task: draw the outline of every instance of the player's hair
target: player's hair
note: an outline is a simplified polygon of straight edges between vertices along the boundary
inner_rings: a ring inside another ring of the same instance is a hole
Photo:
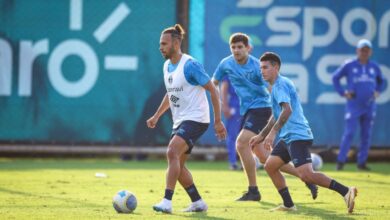
[[[231,35],[229,40],[229,44],[240,42],[243,42],[246,47],[249,45],[249,36],[243,33],[242,33],[238,32],[240,33],[235,33]]]
[[[184,38],[185,31],[184,30],[180,24],[175,24],[174,26],[170,27],[167,28],[162,31],[162,34],[171,34],[171,37],[174,38],[178,39],[181,42]]]
[[[266,52],[262,54],[260,58],[260,61],[270,61],[271,65],[275,66],[275,64],[278,64],[280,70],[281,64],[281,60],[278,54],[277,54],[273,52]]]

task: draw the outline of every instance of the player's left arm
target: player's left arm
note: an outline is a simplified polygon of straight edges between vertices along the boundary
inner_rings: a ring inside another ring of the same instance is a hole
[[[278,119],[275,123],[270,132],[275,132],[277,133],[284,125],[286,123],[292,112],[290,104],[285,102],[283,102],[279,104],[282,108],[282,109],[281,113]]]
[[[214,85],[210,80],[207,84],[203,85],[203,86],[206,90],[210,92],[211,100],[213,108],[214,116],[214,126],[217,137],[220,140],[222,140],[226,138],[226,130],[224,125],[222,121],[221,114],[220,100],[219,97],[220,97],[218,91]]]
[[[378,97],[380,93],[384,91],[385,87],[385,81],[386,81],[384,77],[382,72],[381,71],[379,66],[377,66],[376,71],[377,75],[376,76],[376,86],[374,95],[376,99]]]
[[[266,149],[271,149],[272,146],[276,136],[280,130],[285,124],[288,120],[292,112],[292,110],[290,104],[287,102],[281,102],[280,105],[282,109],[282,110],[278,118],[270,131],[264,141],[264,145]]]

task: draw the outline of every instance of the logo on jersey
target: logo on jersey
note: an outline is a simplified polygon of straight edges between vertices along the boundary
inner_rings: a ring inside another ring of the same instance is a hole
[[[172,76],[169,76],[168,81],[169,84],[172,84],[173,80]]]
[[[357,72],[358,74],[358,69],[357,68],[353,68],[352,72],[356,74]]]
[[[173,95],[170,96],[170,101],[172,102],[174,107],[179,107],[181,106],[177,104],[177,102],[179,99],[179,98]]]
[[[373,75],[375,74],[375,69],[374,68],[370,68],[369,71],[370,74]]]
[[[251,79],[252,76],[254,71],[252,70],[248,71],[245,71],[244,74],[245,78],[250,79]]]

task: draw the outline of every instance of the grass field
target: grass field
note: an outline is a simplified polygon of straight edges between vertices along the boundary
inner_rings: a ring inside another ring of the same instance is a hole
[[[281,203],[281,199],[264,170],[258,170],[258,184],[262,194],[262,202],[233,202],[247,187],[246,179],[242,171],[228,171],[226,162],[203,162],[189,161],[188,166],[191,170],[199,190],[204,200],[209,204],[209,211],[205,213],[184,213],[180,211],[191,202],[184,190],[178,185],[173,198],[173,215],[156,213],[151,209],[152,205],[160,201],[163,195],[165,176],[166,162],[162,161],[130,162],[123,162],[119,160],[97,159],[14,159],[0,158],[0,219],[189,219],[193,218],[212,219],[343,219],[390,219],[390,163],[383,163],[371,164],[373,172],[358,172],[353,164],[347,165],[346,170],[341,172],[334,171],[334,164],[325,164],[323,171],[332,177],[347,185],[356,185],[359,191],[354,214],[348,214],[343,199],[335,192],[320,187],[318,200],[313,201],[303,183],[294,177],[287,176],[287,180],[291,194],[298,208],[298,212],[291,213],[269,212],[270,209]],[[113,208],[111,202],[113,195],[121,189],[125,189],[134,192],[138,200],[138,206],[133,214],[117,214]],[[96,172],[104,172],[109,178],[95,178]]]

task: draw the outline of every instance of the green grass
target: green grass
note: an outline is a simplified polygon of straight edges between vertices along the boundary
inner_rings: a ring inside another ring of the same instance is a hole
[[[214,219],[341,219],[390,219],[390,163],[371,164],[373,172],[358,172],[353,164],[347,165],[346,170],[341,172],[334,171],[335,164],[326,164],[323,169],[326,174],[344,184],[357,186],[359,191],[354,214],[347,214],[346,207],[342,198],[335,192],[320,187],[318,200],[312,201],[309,192],[301,181],[294,177],[286,176],[292,197],[298,208],[298,212],[290,213],[275,213],[268,210],[281,203],[281,199],[264,170],[258,171],[258,184],[262,194],[262,202],[233,202],[246,189],[247,183],[243,172],[227,170],[227,162],[201,162],[189,161],[188,166],[191,170],[197,186],[203,198],[209,204],[209,211],[205,213],[184,213],[180,211],[188,205],[190,201],[184,190],[178,185],[173,198],[173,215],[168,215],[154,212],[151,207],[162,199],[165,182],[166,161],[124,162],[118,160],[96,159],[69,159],[65,160],[51,159],[0,159],[0,219],[189,219],[193,218]],[[117,214],[113,208],[111,202],[113,195],[121,189],[126,189],[135,193],[138,200],[138,206],[133,214]],[[95,172],[102,172],[107,174],[109,178],[95,178]]]

